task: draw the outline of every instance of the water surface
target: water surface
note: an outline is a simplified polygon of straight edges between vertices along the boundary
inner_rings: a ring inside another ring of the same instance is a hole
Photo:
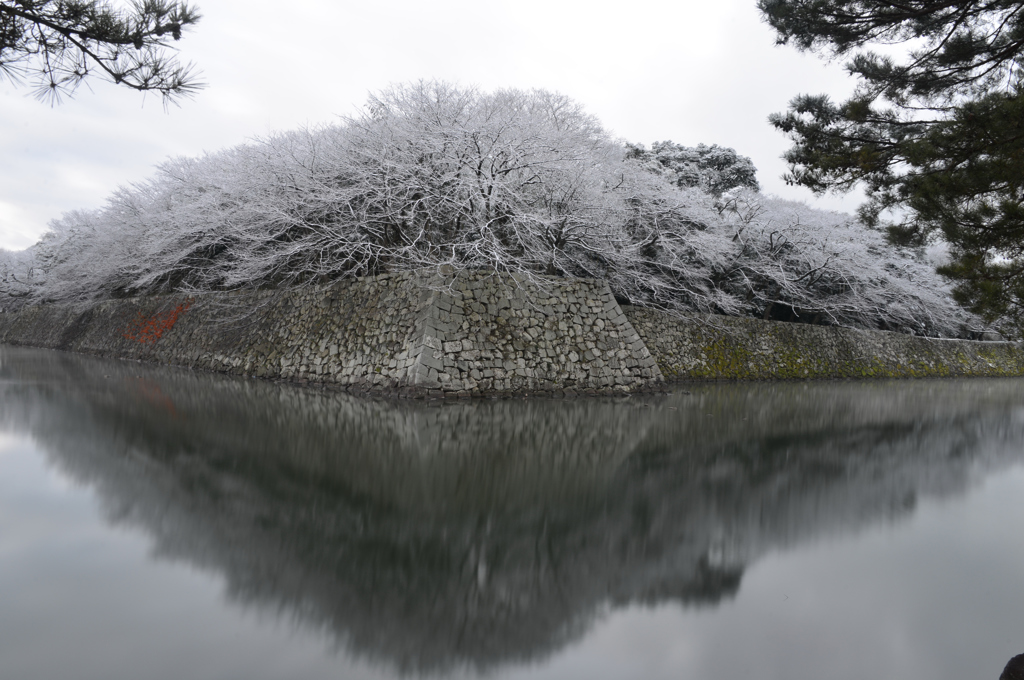
[[[389,678],[396,677],[792,679],[809,678],[996,679],[1008,658],[1024,651],[1024,384],[1015,380],[856,382],[692,385],[666,396],[561,401],[519,400],[442,403],[372,401],[326,391],[35,350],[0,348],[0,678]]]

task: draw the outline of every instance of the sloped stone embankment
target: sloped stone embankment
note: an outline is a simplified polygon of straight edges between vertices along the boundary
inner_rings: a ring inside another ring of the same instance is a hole
[[[1024,350],[1017,343],[940,340],[890,333],[722,317],[679,318],[649,309],[619,306],[603,280],[550,278],[532,282],[483,272],[465,272],[455,277],[423,272],[406,272],[299,289],[161,296],[107,301],[86,307],[48,305],[0,315],[0,343],[43,347],[258,377],[330,384],[350,390],[414,396],[473,396],[541,393],[558,395],[627,393],[659,387],[666,380],[755,380],[888,377],[1024,376]]]
[[[177,365],[242,375],[326,383],[357,390],[415,395],[464,396],[541,392],[566,394],[631,392],[660,384],[663,380],[655,362],[603,281],[551,279],[537,284],[481,272],[464,273],[456,277],[411,272],[343,281],[328,286],[237,294],[174,295],[106,301],[87,308],[55,305],[35,307],[0,316],[0,342]]]

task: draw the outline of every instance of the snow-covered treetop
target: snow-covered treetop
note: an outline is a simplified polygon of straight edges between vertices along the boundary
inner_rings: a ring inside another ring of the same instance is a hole
[[[627,144],[627,157],[646,164],[651,170],[662,174],[676,186],[697,188],[716,196],[733,189],[744,187],[757,191],[761,190],[756,179],[756,170],[750,158],[738,155],[734,149],[720,146],[699,144],[695,147],[688,147],[668,141],[654,143],[649,151],[643,145]]]

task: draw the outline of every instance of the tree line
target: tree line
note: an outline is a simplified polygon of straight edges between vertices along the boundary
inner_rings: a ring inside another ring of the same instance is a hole
[[[438,82],[422,82],[393,88],[370,98],[361,112],[336,124],[284,133],[199,158],[175,158],[164,163],[152,179],[119,189],[100,210],[67,213],[32,249],[0,257],[0,290],[6,307],[47,302],[84,302],[129,295],[317,284],[350,277],[421,268],[484,269],[530,277],[577,276],[605,278],[621,301],[679,312],[693,311],[893,330],[939,336],[961,336],[983,327],[977,319],[958,309],[921,248],[888,247],[881,232],[865,228],[850,217],[758,194],[753,164],[729,148],[656,143],[649,149],[616,141],[572,99],[546,91],[501,90],[489,93]]]

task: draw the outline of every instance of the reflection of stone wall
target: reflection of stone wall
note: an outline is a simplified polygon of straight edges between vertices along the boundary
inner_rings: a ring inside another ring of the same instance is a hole
[[[96,489],[111,518],[143,529],[153,537],[158,555],[194,564],[223,577],[234,602],[287,616],[334,636],[353,652],[412,671],[479,667],[535,659],[568,644],[608,608],[636,603],[710,606],[736,593],[744,569],[767,552],[905,517],[921,497],[961,493],[972,480],[1024,457],[1024,400],[1016,380],[703,385],[667,396],[582,400],[494,400],[437,404],[367,400],[314,389],[205,375],[42,351],[0,349],[0,417],[7,428],[29,432],[62,470]]]
[[[404,507],[429,514],[468,510],[484,512],[493,507],[525,506],[534,510],[594,495],[644,435],[651,416],[624,409],[617,399],[573,400],[564,403],[545,400],[422,401],[418,400],[378,401],[329,390],[228,377],[216,379],[207,374],[124,362],[99,360],[63,353],[0,348],[0,376],[32,383],[60,381],[69,395],[87,393],[91,411],[100,419],[114,418],[119,428],[137,430],[152,440],[146,447],[172,456],[201,440],[207,450],[245,451],[246,462],[283,476],[311,477],[391,507]],[[27,356],[4,365],[3,356]],[[508,488],[518,489],[514,497],[508,496]]]
[[[627,306],[625,314],[656,360],[666,380],[698,380],[711,379],[744,380],[837,378],[977,377],[1024,376],[1024,349],[1017,343],[935,339],[894,333],[778,322],[746,318],[711,316],[700,319],[680,319],[652,310]]]
[[[109,301],[87,308],[47,305],[0,316],[0,342],[180,365],[235,374],[329,383],[362,389],[465,396],[511,392],[624,392],[662,380],[656,365],[615,302],[606,283],[600,281],[551,279],[542,286],[501,275],[469,272],[454,278],[406,273],[344,281],[327,286],[284,291],[156,297]]]

